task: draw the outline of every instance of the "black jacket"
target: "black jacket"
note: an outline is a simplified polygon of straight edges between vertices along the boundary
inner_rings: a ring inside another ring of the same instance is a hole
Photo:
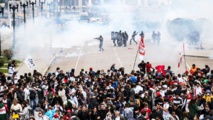
[[[53,99],[52,106],[54,106],[57,102],[58,101],[61,106],[63,106],[63,102],[61,97],[59,95],[58,97],[54,97]]]
[[[88,112],[79,111],[78,114],[79,119],[82,120],[88,120],[89,117]]]
[[[99,112],[98,112],[101,120],[105,119],[107,112],[107,110],[99,110]]]

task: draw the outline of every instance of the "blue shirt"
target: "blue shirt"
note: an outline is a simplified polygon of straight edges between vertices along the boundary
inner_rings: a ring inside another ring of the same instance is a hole
[[[135,76],[131,76],[131,79],[134,84],[137,80]]]

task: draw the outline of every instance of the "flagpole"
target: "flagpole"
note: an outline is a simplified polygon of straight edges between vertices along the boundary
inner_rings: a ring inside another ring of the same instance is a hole
[[[134,71],[136,61],[138,54],[139,49],[138,47],[137,51],[134,63],[133,68]]]
[[[184,57],[185,66],[185,70],[187,70],[186,60],[185,53],[185,46],[183,42],[183,49],[184,55],[183,53]]]
[[[138,49],[137,49],[136,57],[135,57],[134,65],[133,65],[133,71],[135,69],[136,60],[139,52],[140,47],[138,47]],[[144,47],[144,41],[143,38],[145,37],[141,35],[140,43],[139,43],[139,46],[141,45],[141,43],[143,44],[143,47]],[[143,42],[143,43],[142,43]]]

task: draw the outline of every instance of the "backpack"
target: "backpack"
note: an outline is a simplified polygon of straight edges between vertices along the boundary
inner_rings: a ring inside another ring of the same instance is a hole
[[[48,98],[49,100],[53,99],[53,95],[52,91],[50,92],[48,92]]]
[[[35,91],[31,90],[30,93],[30,97],[29,95],[30,99],[30,100],[34,100],[36,98],[36,94]]]
[[[65,107],[66,110],[71,109],[72,109],[72,103],[68,100],[67,99],[67,103]]]

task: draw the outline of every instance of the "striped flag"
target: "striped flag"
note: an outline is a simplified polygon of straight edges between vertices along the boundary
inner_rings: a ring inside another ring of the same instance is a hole
[[[145,55],[145,47],[144,38],[142,36],[139,44],[138,51],[140,56],[138,57],[142,60],[143,60]]]

